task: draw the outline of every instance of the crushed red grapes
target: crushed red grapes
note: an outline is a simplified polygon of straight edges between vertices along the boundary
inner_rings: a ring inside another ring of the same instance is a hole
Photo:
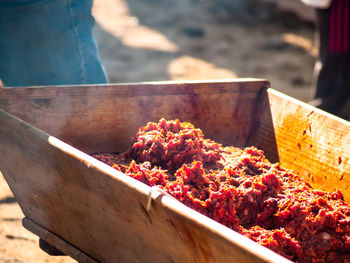
[[[345,202],[341,191],[331,192],[326,192],[315,190],[292,171],[282,168],[279,163],[272,164],[265,157],[263,151],[253,147],[242,149],[234,147],[226,147],[209,139],[205,139],[202,131],[190,123],[177,120],[166,120],[162,119],[157,123],[151,122],[139,129],[133,140],[133,144],[127,152],[118,155],[109,153],[97,154],[94,157],[112,166],[116,169],[150,186],[157,186],[191,208],[217,221],[285,257],[293,261],[301,263],[341,262],[350,263],[350,205]]]

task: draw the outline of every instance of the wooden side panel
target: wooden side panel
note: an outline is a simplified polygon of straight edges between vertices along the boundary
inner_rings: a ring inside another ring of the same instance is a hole
[[[315,188],[329,191],[333,191],[337,189],[341,190],[346,201],[350,202],[350,123],[299,101],[291,98],[269,88],[268,93],[268,99],[261,105],[260,112],[260,124],[256,131],[254,136],[250,143],[255,144],[259,144],[265,151],[267,156],[273,160],[278,161],[286,168],[291,169],[295,171]],[[270,152],[272,142],[276,142],[277,156],[274,152]],[[273,132],[269,125],[273,123]]]
[[[161,118],[173,119],[178,118],[182,121],[189,121],[202,129],[207,137],[215,139],[224,144],[243,146],[248,136],[260,94],[270,84],[265,80],[243,80],[239,79],[225,82],[163,83],[135,84],[121,85],[57,87],[23,88],[0,89],[0,108],[14,115],[40,129],[88,153],[104,151],[109,152],[122,152],[130,146],[130,137],[135,135],[138,128],[150,121],[157,121]]]
[[[283,166],[296,171],[317,188],[328,190],[341,189],[346,200],[350,202],[350,166],[349,162],[350,130],[349,123],[272,90],[266,91],[267,81],[250,80],[246,82],[135,84],[123,85],[0,89],[0,107],[33,125],[29,125],[0,110],[0,152],[4,153],[0,159],[0,168],[16,197],[25,215],[65,240],[102,262],[283,262],[283,259],[232,231],[165,197],[153,203],[151,211],[145,209],[150,188],[101,163],[76,149],[89,153],[103,151],[124,151],[130,144],[129,138],[135,134],[137,128],[149,121],[156,121],[161,117],[191,122],[203,129],[207,137],[212,138],[224,144],[240,146],[256,145],[262,148],[271,161],[280,161]],[[45,131],[76,147],[71,147],[41,131]]]
[[[23,226],[28,230],[35,234],[41,238],[39,242],[40,248],[50,255],[58,256],[65,255],[70,256],[76,260],[80,263],[98,263],[98,262],[86,254],[59,237],[28,218],[24,218],[22,222]],[[46,241],[44,241],[48,243],[43,243],[43,238]]]
[[[15,118],[0,110],[0,144],[2,155],[0,159],[0,168],[26,216],[100,262],[289,262],[267,249],[262,247],[218,223],[186,207],[175,200],[166,196],[155,197],[150,210],[146,210],[149,187],[125,175],[51,136]]]

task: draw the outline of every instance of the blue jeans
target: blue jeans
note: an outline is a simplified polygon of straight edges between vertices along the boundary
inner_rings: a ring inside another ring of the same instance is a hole
[[[107,83],[107,78],[99,58],[96,44],[92,32],[95,21],[91,13],[92,0],[0,0],[0,76],[5,86],[63,85],[72,84],[84,84]]]

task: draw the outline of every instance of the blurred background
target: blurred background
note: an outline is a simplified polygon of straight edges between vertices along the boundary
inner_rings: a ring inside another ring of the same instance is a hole
[[[191,79],[214,79],[238,77],[248,77],[265,78],[271,81],[272,87],[294,97],[307,101],[311,97],[309,91],[316,51],[314,44],[314,10],[305,6],[297,0],[175,0],[95,0],[93,12],[97,23],[95,32],[102,60],[111,82],[130,82]]]
[[[295,0],[95,0],[93,10],[96,21],[95,34],[99,47],[101,58],[111,83],[169,80],[212,79],[243,77],[266,78],[271,82],[271,87],[293,97],[305,101],[311,99],[310,88],[316,53],[314,41],[314,11]],[[75,262],[67,257],[50,257],[39,249],[38,238],[27,231],[20,225],[23,215],[0,172],[0,263]]]

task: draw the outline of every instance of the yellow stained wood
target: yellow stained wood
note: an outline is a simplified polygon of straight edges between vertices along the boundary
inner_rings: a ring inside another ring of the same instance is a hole
[[[252,132],[254,135],[249,143],[258,145],[263,149],[270,160],[279,161],[283,167],[293,170],[311,184],[314,188],[329,191],[341,190],[346,201],[350,202],[350,123],[346,121],[324,112],[292,98],[273,90],[269,88],[266,98],[261,103],[257,120]]]

